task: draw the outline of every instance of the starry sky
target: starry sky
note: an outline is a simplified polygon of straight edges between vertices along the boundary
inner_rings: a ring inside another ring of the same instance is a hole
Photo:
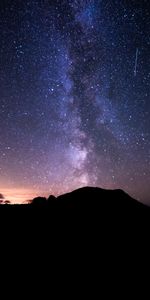
[[[131,0],[53,0],[20,1],[1,0],[0,5],[0,149],[0,193],[13,202],[23,202],[37,195],[61,194],[86,185],[95,186],[111,189],[120,188],[141,201],[150,204],[150,36],[150,0],[139,1]]]

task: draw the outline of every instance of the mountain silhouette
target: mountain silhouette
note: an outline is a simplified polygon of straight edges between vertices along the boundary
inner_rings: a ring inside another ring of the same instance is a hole
[[[94,245],[92,257],[98,257],[101,250],[103,258],[107,252],[107,261],[111,251],[111,253],[120,251],[120,247],[131,249],[131,246],[137,245],[136,250],[140,241],[145,235],[147,240],[149,240],[150,214],[150,208],[134,199],[122,190],[108,190],[92,187],[83,187],[66,194],[57,197],[50,195],[47,199],[44,197],[36,197],[28,204],[4,205],[0,205],[0,226],[6,237],[10,232],[9,236],[13,237],[17,235],[17,240],[24,239],[30,250],[30,243],[34,243],[35,238],[41,245],[50,243],[50,249],[55,249],[57,253],[57,258],[61,255],[64,244],[70,246],[78,252],[81,246],[84,246],[84,253]]]
[[[84,187],[74,191],[58,197],[57,200],[59,204],[58,205],[62,207],[68,208],[87,209],[94,210],[98,208],[101,209],[122,209],[120,208],[129,209],[138,209],[136,208],[142,209],[146,207],[143,204],[132,198],[122,190],[108,190],[99,188],[91,187]]]
[[[52,195],[47,198],[43,197],[36,197],[31,201],[31,205],[35,207],[38,206],[47,206],[50,210],[50,208],[54,208],[59,210],[62,209],[66,209],[82,211],[87,211],[88,210],[97,212],[97,209],[100,213],[103,210],[114,212],[118,211],[125,211],[129,213],[135,211],[150,211],[150,208],[129,196],[129,195],[122,190],[119,189],[115,190],[108,190],[95,187],[83,187],[68,193],[61,195],[56,198],[56,197]]]
[[[48,198],[44,197],[37,197],[27,203],[21,205],[19,204],[9,206],[9,208],[21,207],[25,208],[26,207],[43,207],[47,206],[48,209],[58,209],[58,210],[62,209],[79,210],[77,211],[84,210],[97,211],[105,210],[113,212],[120,211],[128,211],[128,214],[134,210],[143,211],[150,211],[149,207],[134,199],[121,189],[111,190],[104,189],[96,187],[83,187],[57,197],[50,195]],[[5,200],[0,193],[1,197],[0,200]]]
[[[150,222],[150,207],[147,206],[139,202],[120,189],[114,190],[109,190],[93,187],[84,187],[56,197],[51,194],[47,199],[44,197],[37,197],[35,198],[27,204],[5,205],[0,205],[0,214],[1,220],[6,218],[16,220],[19,222],[26,224],[35,221],[36,224],[41,224],[47,222],[47,229],[50,222],[52,227],[54,223],[60,229],[65,222],[68,229],[68,223],[73,224],[74,228],[80,224],[86,224],[86,226],[94,226],[96,232],[99,227],[108,224],[118,229],[118,226],[128,227],[137,225],[144,226],[145,222]]]

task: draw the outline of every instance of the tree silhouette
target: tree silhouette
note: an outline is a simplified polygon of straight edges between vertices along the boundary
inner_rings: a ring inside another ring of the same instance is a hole
[[[7,200],[3,200],[5,201],[2,203],[7,204],[11,204],[11,201]]]
[[[37,197],[33,199],[31,203],[31,205],[41,205],[39,206],[44,205],[47,203],[47,199],[44,197]]]

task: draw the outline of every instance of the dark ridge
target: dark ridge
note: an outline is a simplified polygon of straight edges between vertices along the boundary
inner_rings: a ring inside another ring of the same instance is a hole
[[[122,190],[118,189],[114,190],[108,190],[95,187],[84,187],[62,195],[57,197],[50,195],[47,199],[44,197],[37,197],[35,198],[27,204],[19,205],[8,205],[4,207],[4,205],[0,205],[0,210],[8,209],[11,210],[18,209],[22,210],[26,210],[27,208],[32,210],[40,207],[42,209],[46,208],[47,211],[51,213],[56,210],[60,211],[61,210],[68,210],[72,211],[75,210],[79,212],[89,211],[97,214],[101,214],[102,212],[106,212],[110,214],[118,214],[122,212],[126,212],[128,214],[138,211],[139,212],[145,211],[149,212],[150,208],[134,199]]]
[[[123,237],[124,241],[130,237],[131,243],[137,235],[137,240],[146,233],[150,226],[150,208],[134,199],[121,190],[108,190],[92,187],[84,187],[63,195],[57,197],[57,198],[51,195],[46,199],[45,197],[37,197],[33,199],[31,203],[19,205],[0,205],[0,227],[8,226],[7,232],[13,229],[12,236],[21,229],[21,237],[24,231],[26,232],[33,238],[35,235],[43,238],[46,234],[46,239],[51,240],[52,236],[56,239],[59,235],[64,236],[67,232],[67,241],[76,236],[77,240],[80,236],[81,242],[85,237],[88,240],[94,238],[98,243],[103,240],[104,244],[109,237],[112,246],[115,238],[116,238],[118,243]]]

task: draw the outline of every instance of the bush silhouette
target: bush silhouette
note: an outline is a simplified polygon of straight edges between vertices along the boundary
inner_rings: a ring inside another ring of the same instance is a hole
[[[37,197],[33,199],[31,203],[31,205],[39,205],[37,206],[45,205],[47,203],[47,199],[44,197]]]

